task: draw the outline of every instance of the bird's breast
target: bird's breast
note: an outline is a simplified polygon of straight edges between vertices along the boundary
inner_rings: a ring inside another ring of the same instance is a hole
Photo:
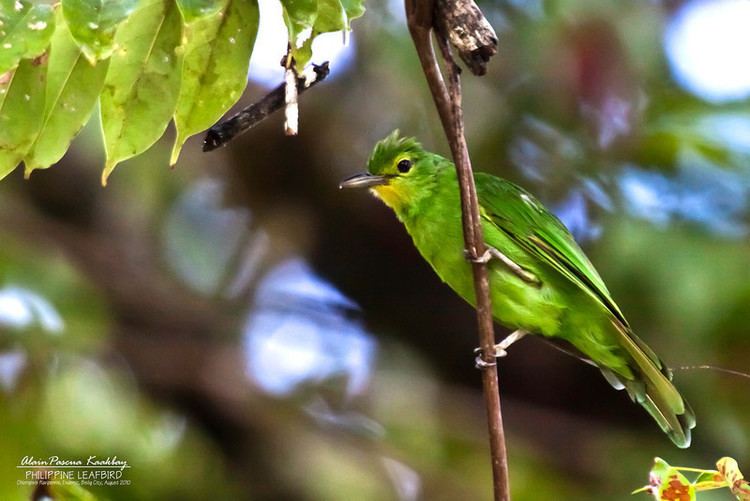
[[[407,229],[420,253],[441,279],[470,304],[476,305],[471,264],[465,259],[463,233],[460,210],[450,213],[430,209],[420,212],[418,216],[404,222]],[[499,261],[493,259],[488,265],[493,315],[497,321],[510,328],[521,328],[541,334],[554,335],[557,331],[561,310],[555,299],[554,291],[545,284],[538,286],[525,282]],[[534,266],[533,260],[505,235],[494,227],[484,227],[484,234],[487,245],[498,249],[526,269]]]

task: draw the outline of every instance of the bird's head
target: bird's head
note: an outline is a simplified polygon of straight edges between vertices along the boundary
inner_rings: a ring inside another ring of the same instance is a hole
[[[424,150],[419,142],[414,137],[399,137],[399,131],[397,130],[376,144],[368,162],[367,172],[350,177],[340,183],[340,188],[369,188],[371,192],[400,215],[410,208],[415,206],[433,191],[437,172],[440,167],[440,157]]]

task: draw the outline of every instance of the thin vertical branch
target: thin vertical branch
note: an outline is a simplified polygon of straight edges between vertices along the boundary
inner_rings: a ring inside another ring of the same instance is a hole
[[[476,261],[484,254],[486,248],[484,243],[473,174],[464,133],[464,128],[459,71],[451,56],[445,33],[436,32],[446,64],[446,69],[449,79],[449,88],[445,82],[434,53],[431,36],[434,27],[440,25],[434,20],[434,15],[440,15],[433,0],[405,0],[408,26],[421,64],[439,114],[455,163],[460,189],[464,240],[468,256],[472,261],[472,269],[474,278],[479,336],[483,359],[490,364],[494,364],[494,349],[495,339],[486,265]],[[497,370],[495,364],[482,369],[482,375],[487,413],[492,463],[494,495],[495,500],[506,501],[510,500],[506,448],[502,418]]]

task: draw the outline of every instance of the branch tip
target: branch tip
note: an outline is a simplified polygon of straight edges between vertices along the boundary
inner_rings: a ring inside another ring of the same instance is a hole
[[[286,84],[282,83],[261,99],[243,109],[228,119],[214,125],[205,134],[202,151],[206,152],[211,151],[225,145],[233,139],[256,125],[286,105]],[[329,62],[327,61],[319,65],[313,64],[296,77],[297,94],[300,94],[328,77],[330,70]]]

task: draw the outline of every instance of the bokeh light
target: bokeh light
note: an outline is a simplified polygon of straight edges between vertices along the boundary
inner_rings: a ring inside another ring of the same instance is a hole
[[[287,395],[304,383],[313,384],[335,376],[344,376],[346,380],[346,393],[350,395],[361,393],[368,382],[374,360],[375,342],[357,321],[350,319],[347,313],[359,308],[329,283],[314,274],[308,265],[300,259],[291,259],[280,264],[269,272],[258,286],[255,305],[245,332],[245,350],[249,375],[263,389],[272,394]]]
[[[0,327],[10,327],[18,329],[27,328],[36,322],[46,331],[53,334],[60,334],[64,328],[64,321],[53,305],[48,302],[45,298],[30,290],[12,285],[0,289]]]
[[[702,98],[714,102],[720,102],[747,98],[750,94],[750,65],[747,61],[750,44],[750,3],[746,0],[693,0],[682,6],[668,25],[665,34],[665,50],[676,80],[689,91]]]

